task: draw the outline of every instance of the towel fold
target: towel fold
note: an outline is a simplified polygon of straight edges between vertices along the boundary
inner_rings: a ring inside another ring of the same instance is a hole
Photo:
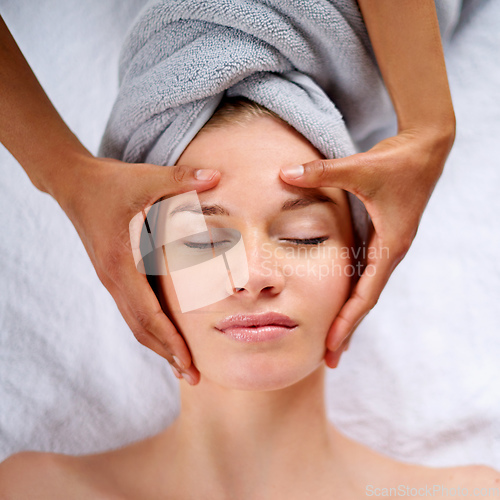
[[[120,57],[120,88],[98,154],[131,162],[145,162],[160,165],[173,165],[196,134],[210,118],[225,93],[229,96],[244,96],[275,112],[305,137],[327,158],[343,157],[356,152],[356,144],[384,129],[393,119],[392,107],[377,66],[360,12],[354,0],[181,0],[155,0],[145,6],[126,38]],[[363,206],[355,196],[349,195],[357,235],[364,241],[367,236],[368,218]],[[441,8],[441,31],[448,33],[457,19],[455,10]],[[450,0],[441,4],[459,4]]]

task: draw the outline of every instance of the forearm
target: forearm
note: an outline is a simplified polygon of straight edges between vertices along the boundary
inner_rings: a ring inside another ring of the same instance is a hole
[[[455,119],[448,81],[434,0],[358,0],[380,70],[397,114],[399,130],[429,128],[455,137]]]
[[[77,158],[92,156],[66,125],[43,90],[0,15],[0,141],[11,153],[21,165],[35,186],[57,198],[64,177],[68,176],[69,171]]]

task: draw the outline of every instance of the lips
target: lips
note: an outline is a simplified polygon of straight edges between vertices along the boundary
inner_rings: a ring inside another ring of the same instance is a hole
[[[224,336],[235,341],[249,343],[258,343],[276,341],[290,335],[298,327],[297,323],[287,316],[276,312],[267,312],[259,314],[238,314],[227,317],[218,323],[215,327]]]
[[[256,328],[274,326],[290,328],[296,327],[297,323],[287,316],[276,312],[265,312],[267,313],[255,314],[238,314],[227,317],[215,325],[218,330],[223,331],[230,329],[235,329],[239,328],[244,329]]]

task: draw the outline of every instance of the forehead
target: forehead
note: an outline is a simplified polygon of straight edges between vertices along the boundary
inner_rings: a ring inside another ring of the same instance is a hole
[[[278,172],[281,166],[300,163],[322,158],[318,150],[293,128],[281,121],[269,116],[257,117],[245,124],[224,125],[220,128],[211,128],[206,131],[202,130],[187,147],[177,162],[195,167],[208,168],[216,168],[222,172],[232,172],[236,170],[241,173],[247,169],[256,174],[268,171]]]
[[[292,200],[319,198],[326,195],[333,199],[340,207],[345,208],[346,197],[342,190],[329,188],[315,189],[302,188],[285,183],[279,176],[281,166],[303,163],[322,158],[321,153],[297,131],[285,123],[270,116],[257,117],[244,125],[237,124],[203,130],[190,143],[177,162],[195,168],[215,168],[221,172],[220,181],[214,188],[197,193],[202,205],[221,205],[225,208],[234,209],[234,215],[240,215],[242,209],[257,216],[279,212],[283,204]],[[212,207],[206,215],[215,214],[222,211]],[[307,202],[303,202],[302,206],[306,206]]]

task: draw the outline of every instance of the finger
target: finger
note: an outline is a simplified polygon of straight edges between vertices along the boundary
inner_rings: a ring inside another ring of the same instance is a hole
[[[350,337],[343,342],[337,350],[333,351],[327,349],[325,355],[325,362],[328,367],[333,369],[338,367],[342,355],[347,349],[350,341]]]
[[[194,364],[191,364],[189,368],[181,372],[182,378],[191,385],[195,385],[199,383],[200,379],[200,373],[196,368]]]
[[[152,335],[171,353],[179,359],[180,368],[186,370],[191,364],[191,357],[184,340],[163,311],[154,292],[151,288],[145,275],[137,271],[130,256],[127,256],[114,265],[106,268],[108,276],[114,283],[127,306],[125,311],[127,315],[126,320],[137,339],[147,338],[148,333]]]
[[[173,357],[172,352],[154,336],[148,331],[141,328],[127,302],[124,296],[119,291],[117,287],[115,287],[115,301],[117,304],[119,310],[139,343],[150,349],[160,356],[164,358],[178,369],[181,370],[180,366]]]
[[[151,333],[147,332],[144,336],[136,337],[139,342],[143,345],[164,358],[168,361],[172,369],[172,371],[177,378],[186,380],[191,385],[196,385],[200,379],[200,374],[192,362],[188,369],[183,370],[179,361],[169,350],[165,349],[165,346],[155,337]],[[124,317],[130,318],[133,324],[135,320],[133,315],[125,302],[124,307],[120,308],[120,311]],[[137,324],[134,330],[141,326]]]
[[[187,364],[185,360],[181,361],[167,344],[161,341],[139,323],[133,313],[128,301],[117,284],[112,280],[110,276],[103,272],[101,268],[97,267],[98,273],[98,277],[114,299],[122,316],[138,341],[143,345],[164,358],[169,362],[175,374],[180,372],[180,376],[186,379],[190,384],[194,385],[198,383],[200,379],[200,373],[192,362],[188,368],[183,369]],[[166,317],[169,326],[181,340],[186,348],[184,341],[168,318]],[[146,278],[146,291],[152,291]],[[137,274],[140,277],[144,275]]]
[[[111,281],[110,283],[106,283],[106,287],[113,297],[121,314],[132,331],[133,332],[137,332],[142,331],[142,333],[134,334],[136,338],[141,344],[150,349],[165,359],[179,370],[181,370],[181,366],[174,358],[172,352],[162,343],[148,331],[142,330],[125,298],[118,287]]]
[[[175,377],[179,379],[182,379],[182,376],[180,372],[176,368],[174,365],[170,364],[172,371]]]
[[[197,385],[200,379],[199,373],[200,372],[196,371],[197,374],[193,373],[190,370],[195,367],[192,364],[191,366],[187,372],[181,372],[177,370],[175,366],[171,364],[170,366],[175,377],[180,380],[185,380],[191,385]]]
[[[148,176],[144,180],[143,188],[150,198],[152,203],[165,196],[181,193],[192,190],[199,192],[212,188],[219,182],[221,176],[220,171],[213,169],[199,169],[185,165],[176,165],[167,167],[158,167],[155,169],[156,173],[154,176]]]
[[[333,369],[337,367],[339,363],[342,352],[340,349],[336,351],[332,351],[327,349],[325,356],[325,362],[327,366],[328,367]]]
[[[393,263],[388,259],[380,259],[367,265],[363,273],[354,288],[349,298],[335,319],[331,327],[327,337],[327,348],[333,351],[337,350],[342,343],[349,335],[353,333],[362,320],[375,305],[393,270]]]
[[[164,358],[169,362],[174,374],[178,378],[183,378],[192,385],[196,385],[200,379],[200,373],[192,362],[188,369],[183,370],[179,361],[160,341],[149,332],[147,332],[143,335],[136,336],[137,340],[143,345]],[[112,286],[117,296],[116,302],[119,309],[132,331],[136,331],[141,327],[136,321],[127,303],[114,284]]]
[[[368,170],[372,168],[373,162],[373,157],[364,153],[359,153],[347,157],[335,159],[325,159],[317,160],[296,166],[283,166],[280,171],[280,176],[282,180],[290,184],[302,187],[337,187],[351,192],[356,195],[361,194],[365,191],[374,189],[373,182],[373,176],[368,175]]]

